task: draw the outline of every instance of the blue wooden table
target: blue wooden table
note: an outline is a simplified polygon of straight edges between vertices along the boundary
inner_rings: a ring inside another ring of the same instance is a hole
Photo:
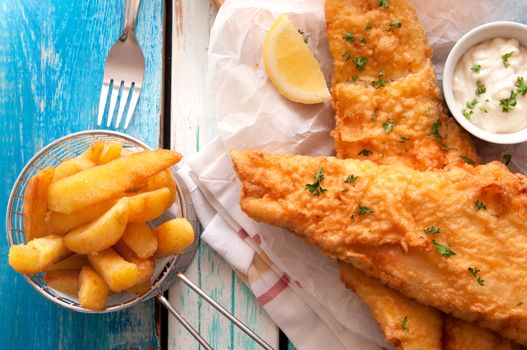
[[[57,138],[73,132],[95,128],[104,61],[111,46],[119,36],[123,21],[124,1],[31,0],[27,1],[0,1],[0,167],[3,180],[1,184],[0,212],[5,223],[5,208],[10,189],[23,166],[40,148]],[[154,302],[150,301],[125,311],[103,315],[88,315],[67,311],[44,299],[7,265],[8,243],[3,238],[0,248],[0,316],[0,349],[142,349],[159,348],[160,341],[157,333]],[[146,71],[142,94],[133,120],[127,132],[154,147],[158,146],[160,134],[160,113],[162,74],[162,49],[163,3],[159,0],[142,0],[137,26],[137,36],[145,56]]]

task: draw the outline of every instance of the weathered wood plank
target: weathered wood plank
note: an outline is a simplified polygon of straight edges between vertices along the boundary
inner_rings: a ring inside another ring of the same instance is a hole
[[[210,30],[216,13],[215,7],[207,0],[195,0],[191,1],[173,0],[174,11],[173,48],[172,80],[171,143],[173,147],[188,157],[193,155],[217,134],[216,122],[214,118],[212,102],[207,92],[206,82],[207,62],[206,57]],[[257,333],[263,335],[273,346],[278,347],[278,330],[256,301],[254,297],[233,272],[223,259],[205,244],[201,244],[197,253],[196,259],[186,272],[188,276],[222,305],[246,322]],[[198,326],[201,333],[215,349],[236,349],[257,348],[249,338],[205,302],[199,300],[187,287],[177,284],[170,289],[170,300],[193,324]],[[170,349],[198,349],[197,342],[172,317],[169,322],[169,337],[168,344]]]
[[[122,25],[124,1],[44,1],[31,0],[22,2],[0,2],[0,152],[2,159],[0,166],[4,181],[0,183],[2,222],[9,191],[23,165],[44,145],[57,138],[76,131],[96,128],[96,118],[104,61],[111,46],[118,37]],[[155,331],[153,300],[126,311],[104,315],[88,315],[67,311],[44,299],[7,265],[7,244],[1,244],[0,251],[2,262],[0,266],[0,312],[4,320],[0,324],[0,348],[5,349],[144,349],[157,348],[159,343]],[[143,0],[138,19],[138,39],[143,48],[147,65],[145,81],[135,118],[127,132],[156,147],[159,137],[159,105],[161,86],[162,2],[153,0]]]

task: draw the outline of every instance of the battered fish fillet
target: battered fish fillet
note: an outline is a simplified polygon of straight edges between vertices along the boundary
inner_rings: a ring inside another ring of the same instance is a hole
[[[447,316],[444,321],[444,337],[449,340],[445,343],[444,350],[465,350],[469,349],[486,350],[521,350],[521,346],[510,341],[489,330],[485,330],[472,323],[468,322],[449,316]]]
[[[329,48],[333,58],[334,71],[332,79],[333,85],[342,82],[350,81],[361,82],[370,85],[378,78],[391,81],[419,71],[425,66],[430,64],[432,52],[423,28],[419,22],[414,8],[408,0],[388,0],[389,7],[385,9],[380,6],[380,0],[327,0],[325,4],[325,11]],[[368,59],[362,65],[364,58]],[[379,78],[379,72],[384,73]]]
[[[461,155],[478,162],[478,157],[470,138],[446,112],[440,99],[432,66],[428,64],[424,69],[388,84],[384,87],[377,89],[372,87],[353,84],[339,84],[333,89],[334,105],[336,112],[336,128],[332,134],[335,140],[335,146],[338,158],[355,158],[368,159],[380,164],[401,164],[420,170],[460,165],[464,162]]]
[[[446,113],[437,88],[433,66],[430,60],[431,52],[425,34],[409,1],[393,0],[386,2],[388,9],[380,7],[380,2],[374,3],[363,0],[326,0],[325,5],[329,43],[335,64],[334,69],[333,105],[336,110],[336,130],[332,133],[338,158],[367,158],[379,164],[402,164],[420,170],[459,165],[463,161],[459,156],[466,156],[478,163],[475,150],[468,137]],[[340,263],[341,279],[364,300],[383,330],[388,341],[400,349],[414,348],[413,344],[424,344],[429,338],[435,341],[425,349],[442,349],[440,338],[443,323],[432,316],[438,312],[405,297],[398,292],[365,275],[350,264]],[[494,333],[461,320],[456,328],[456,336],[451,341],[447,327],[443,339],[447,349],[462,349],[456,346],[463,343],[463,335],[467,335],[467,341],[473,338],[478,330],[482,333],[481,339],[490,339],[487,335]],[[400,320],[408,314],[413,314],[412,320],[427,332],[402,332],[387,320]],[[402,28],[386,31],[378,30],[377,23],[392,23],[392,18],[398,18]],[[367,57],[366,67],[374,69],[359,70],[350,57]],[[367,25],[360,27],[366,18],[376,18]],[[351,33],[361,33],[361,40],[356,36],[350,41]],[[383,64],[388,64],[388,75],[386,73]],[[411,31],[410,36],[406,35],[408,27]],[[386,307],[386,300],[390,301],[390,307]],[[499,337],[505,343],[510,342]],[[434,127],[437,133],[432,133]]]
[[[424,349],[430,350],[435,349],[442,349],[442,314],[436,309],[418,303],[383,285],[378,281],[368,276],[361,271],[346,263],[339,262],[342,282],[369,305],[373,316],[381,326],[387,341],[401,350]]]
[[[527,245],[527,180],[523,175],[510,173],[502,163],[494,162],[476,167],[464,166],[442,171],[419,171],[395,165],[380,166],[368,161],[340,160],[330,157],[309,157],[289,155],[273,155],[254,151],[232,151],[231,155],[242,184],[241,207],[251,218],[290,229],[318,246],[327,255],[351,263],[373,277],[423,304],[433,306],[445,312],[499,332],[523,345],[527,344],[527,311],[518,303],[525,299],[525,288],[527,281],[527,257],[523,252]],[[349,174],[360,177],[351,183],[344,182]]]

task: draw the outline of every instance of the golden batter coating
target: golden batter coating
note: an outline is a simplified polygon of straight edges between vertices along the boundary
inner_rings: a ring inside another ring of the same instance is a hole
[[[474,167],[468,165],[443,171],[419,171],[395,165],[380,166],[368,161],[341,160],[331,157],[311,157],[288,155],[273,155],[255,151],[232,151],[231,155],[242,184],[241,207],[251,218],[290,229],[320,247],[325,254],[350,263],[382,282],[425,305],[430,305],[453,315],[497,331],[523,345],[527,344],[527,310],[517,304],[524,299],[527,282],[526,256],[523,248],[527,248],[527,180],[524,175],[510,173],[503,164],[496,162]],[[351,175],[359,178],[351,182],[344,181]]]
[[[369,306],[372,316],[376,319],[384,333],[386,340],[401,350],[423,349],[430,350],[442,350],[442,314],[436,309],[426,306],[406,297],[384,285],[377,280],[368,276],[351,265],[339,261],[339,266],[343,283],[363,300]]]
[[[390,81],[420,70],[429,62],[432,52],[423,28],[419,22],[414,9],[409,0],[388,0],[389,8],[380,7],[380,0],[326,0],[325,11],[329,48],[333,58],[333,86],[340,82],[353,81],[362,81],[367,84],[373,84],[382,71],[381,78]]]
[[[459,156],[464,156],[478,163],[480,161],[468,134],[461,129],[452,118],[448,116],[440,100],[432,66],[428,65],[422,70],[378,89],[355,84],[338,84],[333,91],[336,114],[336,128],[332,134],[335,140],[335,146],[338,158],[353,158],[368,159],[380,164],[400,164],[421,170],[444,167],[448,165],[460,165],[465,162]]]
[[[444,321],[444,333],[445,345],[444,350],[465,350],[469,349],[486,350],[520,350],[521,346],[510,341],[489,330],[479,327],[473,323],[464,321],[450,316],[447,316]]]

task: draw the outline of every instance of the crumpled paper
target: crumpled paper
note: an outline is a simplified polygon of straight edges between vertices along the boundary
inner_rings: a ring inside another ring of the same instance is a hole
[[[272,0],[228,0],[221,9],[212,30],[209,49],[209,84],[218,122],[219,135],[226,149],[244,148],[312,155],[333,155],[333,141],[328,134],[334,127],[333,113],[329,103],[309,106],[289,102],[280,95],[267,79],[261,57],[261,46],[266,33],[280,13],[286,13],[295,26],[304,31],[310,46],[321,65],[326,78],[330,82],[331,59],[328,51],[323,6],[323,0],[298,0],[294,1]],[[239,208],[239,185],[228,158],[224,157],[207,167],[190,165],[200,183],[213,197],[215,210],[226,213],[251,236],[258,234],[262,241],[261,248],[281,271],[287,273],[298,285],[298,292],[316,301],[312,306],[317,313],[327,313],[345,327],[381,346],[387,346],[378,327],[371,317],[364,303],[346,289],[339,280],[338,268],[335,261],[321,255],[317,249],[283,229],[255,222],[246,217]],[[439,78],[445,58],[455,41],[465,32],[479,24],[496,20],[520,20],[521,15],[527,14],[527,2],[523,0],[492,1],[488,0],[444,1],[414,0],[418,15],[426,29],[430,43],[435,51],[434,58]],[[526,145],[499,146],[477,141],[478,148],[484,160],[500,159],[505,152],[512,154],[512,170],[526,169]]]

